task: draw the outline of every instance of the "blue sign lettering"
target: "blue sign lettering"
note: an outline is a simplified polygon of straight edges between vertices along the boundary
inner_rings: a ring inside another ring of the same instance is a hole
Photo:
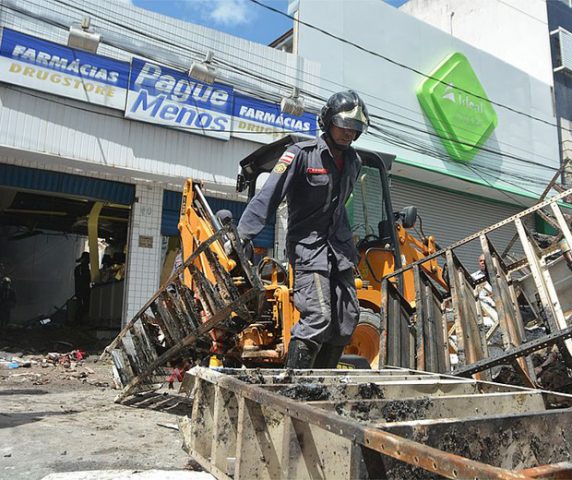
[[[191,78],[185,73],[149,62],[134,58],[132,63],[126,111],[126,116],[153,123],[159,123],[222,139],[228,139],[230,135],[230,130],[233,96],[233,88],[218,83],[208,85]]]
[[[8,29],[4,29],[0,46],[0,78],[6,82],[30,88],[122,110],[125,104],[129,70],[128,63],[73,49]]]
[[[314,137],[318,131],[317,118],[315,114],[305,112],[300,116],[289,115],[281,112],[280,105],[236,94],[233,111],[233,135],[242,138],[263,143],[272,142],[289,133],[305,134]]]

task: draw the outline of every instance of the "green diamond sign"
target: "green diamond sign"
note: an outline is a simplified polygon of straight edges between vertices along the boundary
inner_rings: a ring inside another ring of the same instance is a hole
[[[459,161],[470,162],[481,146],[489,137],[497,125],[497,116],[483,88],[469,62],[465,56],[458,52],[450,55],[441,63],[417,89],[417,96],[422,108],[440,137],[447,151],[452,158]]]

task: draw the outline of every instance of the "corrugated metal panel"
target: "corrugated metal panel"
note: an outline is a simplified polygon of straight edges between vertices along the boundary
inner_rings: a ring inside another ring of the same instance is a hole
[[[103,200],[120,204],[129,205],[133,203],[135,190],[134,185],[127,184],[63,173],[29,168],[20,167],[12,165],[0,164],[0,185],[26,189],[68,194],[76,196],[85,197],[95,200]]]
[[[524,209],[525,207],[512,206],[489,201],[474,197],[437,189],[431,187],[394,178],[391,185],[393,209],[398,211],[407,206],[411,205],[416,206],[423,223],[423,229],[426,235],[433,235],[440,246],[445,247],[469,235],[516,213]],[[478,240],[457,251],[461,261],[470,271],[478,269],[477,260],[480,250],[480,244]],[[516,232],[507,227],[495,232],[491,237],[494,244],[501,253]]]
[[[124,119],[120,113],[33,91],[17,90],[9,86],[0,86],[0,145],[49,154],[114,168],[127,169],[134,172],[133,177],[139,176],[136,172],[144,172],[167,177],[178,183],[189,177],[225,185],[235,186],[239,161],[257,148],[258,144],[238,139],[225,142],[149,124]]]
[[[164,190],[163,199],[163,206],[161,230],[162,235],[169,236],[175,236],[179,234],[177,226],[179,219],[182,193],[168,190]],[[246,207],[245,203],[207,196],[207,199],[211,208],[215,213],[221,209],[225,209],[231,211],[236,221],[240,218]],[[272,219],[254,241],[255,246],[267,248],[272,248],[274,241],[274,220]]]

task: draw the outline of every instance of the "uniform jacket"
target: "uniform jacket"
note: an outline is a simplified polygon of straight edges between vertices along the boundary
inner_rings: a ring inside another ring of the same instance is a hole
[[[289,147],[276,164],[265,184],[249,203],[239,222],[238,231],[242,238],[252,239],[262,230],[267,221],[276,211],[281,201],[287,196],[288,210],[287,249],[290,262],[299,270],[328,271],[328,249],[335,255],[339,271],[352,268],[357,264],[358,256],[353,240],[345,205],[352,191],[361,167],[361,160],[355,149],[349,148],[345,153],[345,164],[342,172],[338,171],[325,140],[321,137],[316,139],[298,143]]]

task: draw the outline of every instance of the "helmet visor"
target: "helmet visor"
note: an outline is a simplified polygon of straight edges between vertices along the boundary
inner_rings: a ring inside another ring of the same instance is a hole
[[[361,107],[359,105],[352,109],[353,110],[339,112],[332,117],[332,123],[338,127],[347,129],[351,129],[361,133],[367,132],[369,122]]]

